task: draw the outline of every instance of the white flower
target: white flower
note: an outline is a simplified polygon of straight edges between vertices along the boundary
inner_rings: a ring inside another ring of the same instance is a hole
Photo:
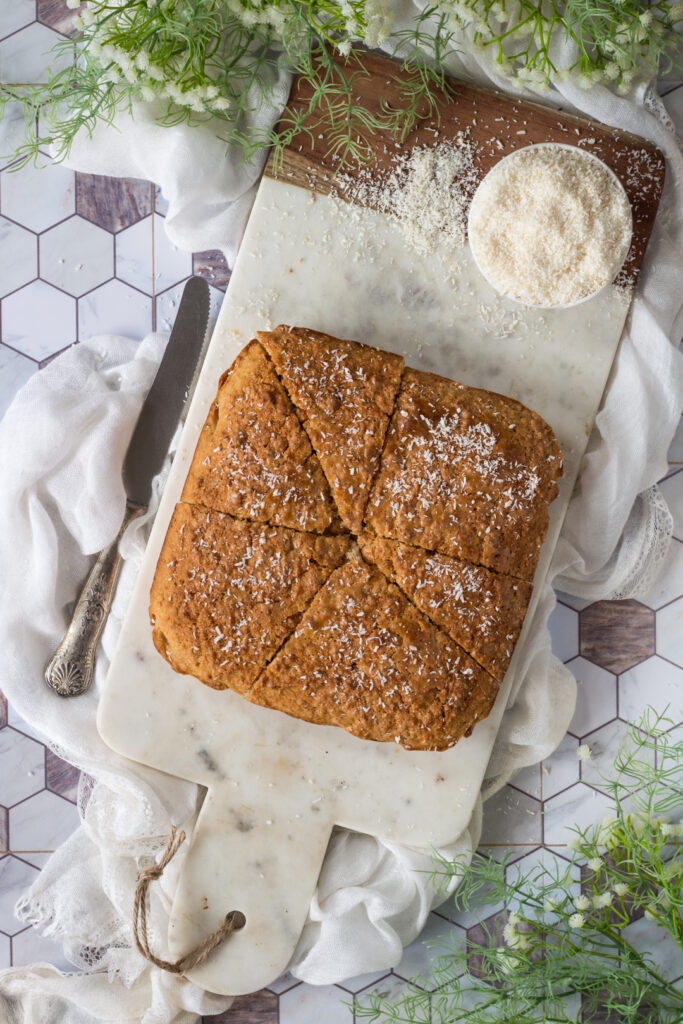
[[[653,16],[651,11],[644,11],[639,17],[640,24],[645,28],[647,28],[651,25],[653,20]]]
[[[115,84],[121,81],[121,74],[117,68],[113,67],[108,69],[104,75],[103,80],[110,83]]]
[[[593,899],[593,906],[596,908],[602,908],[609,907],[613,900],[613,895],[611,891],[606,891],[596,895]]]
[[[577,756],[579,760],[583,762],[591,760],[592,755],[590,747],[586,744],[581,744],[577,749]],[[579,79],[579,84],[584,88],[589,88],[592,83],[592,78],[588,75],[581,75]]]
[[[214,110],[221,111],[225,111],[231,108],[233,104],[230,100],[222,96],[220,96],[213,101],[212,102],[212,106]]]
[[[554,911],[557,907],[557,899],[550,897],[544,899],[543,907],[546,912]]]
[[[143,86],[141,89],[140,94],[142,98],[145,102],[153,102],[157,97],[156,93],[151,87],[147,86]]]
[[[577,913],[570,916],[569,920],[569,924],[571,928],[576,929],[581,929],[584,925],[585,919],[582,913]]]
[[[604,72],[605,78],[610,81],[614,81],[619,77],[620,71],[619,64],[615,61],[611,61],[605,65]]]
[[[514,927],[509,923],[504,926],[503,933],[504,939],[508,946],[515,948],[519,942],[519,934]]]
[[[213,84],[204,87],[203,92],[205,99],[209,100],[213,100],[217,98],[220,94],[219,89]]]
[[[143,48],[137,54],[134,61],[136,67],[141,70],[148,70],[150,66],[150,59],[149,52]]]
[[[587,895],[581,894],[576,898],[575,902],[575,906],[579,911],[588,909],[591,905],[591,900]]]
[[[569,839],[567,845],[570,851],[577,851],[580,846],[581,840],[579,836],[574,833]]]
[[[521,923],[521,919],[517,913],[511,912],[508,917],[508,923],[514,927]]]
[[[603,867],[604,862],[601,857],[596,857],[588,860],[587,865],[592,871],[597,872]]]
[[[614,891],[618,896],[622,897],[628,893],[629,889],[628,884],[621,882],[614,885]]]
[[[83,19],[79,14],[73,17],[71,24],[74,28],[79,31],[84,28],[84,23]]]
[[[657,911],[657,907],[651,904],[645,909],[644,913],[644,917],[649,920],[655,920]]]
[[[81,5],[81,0],[66,0],[66,4],[67,8],[73,10],[78,9]]]
[[[95,16],[92,10],[84,8],[81,15],[84,25],[88,26],[92,25],[95,20]]]
[[[351,51],[352,47],[350,39],[344,39],[337,44],[337,49],[340,54],[345,57],[349,55]]]

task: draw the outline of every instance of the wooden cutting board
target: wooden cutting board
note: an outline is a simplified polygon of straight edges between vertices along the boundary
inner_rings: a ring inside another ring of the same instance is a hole
[[[337,824],[396,842],[427,847],[449,844],[468,826],[503,712],[522,677],[536,606],[629,308],[624,288],[612,287],[572,310],[526,310],[498,297],[477,271],[466,248],[444,263],[443,254],[417,255],[385,214],[336,199],[324,139],[294,138],[276,175],[271,162],[261,184],[156,519],[100,705],[98,724],[103,737],[120,754],[205,786],[207,790],[173,905],[168,938],[172,956],[183,954],[219,925],[228,909],[242,910],[248,923],[189,976],[208,990],[235,995],[256,990],[273,981],[288,965],[303,926],[332,828]],[[255,332],[281,322],[303,325],[402,353],[408,364],[513,396],[538,411],[554,428],[565,456],[565,473],[538,568],[534,596],[523,633],[492,714],[448,752],[426,753],[360,740],[338,729],[312,725],[248,703],[232,692],[216,692],[172,671],[153,647],[148,619],[149,589],[170,516],[181,491],[197,439],[221,374]],[[635,280],[651,230],[665,172],[662,155],[641,140],[544,108],[456,82],[454,94],[442,100],[439,123],[426,121],[405,141],[407,147],[469,131],[481,174],[512,149],[538,141],[576,142],[602,157],[622,179],[634,209],[634,240],[621,281]],[[397,65],[370,55],[356,89],[370,102],[392,98]],[[376,166],[386,167],[391,153],[386,138],[372,140]],[[305,102],[305,86],[295,85],[292,106]]]

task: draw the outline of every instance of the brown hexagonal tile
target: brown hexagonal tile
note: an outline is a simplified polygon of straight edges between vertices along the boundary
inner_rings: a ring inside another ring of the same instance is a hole
[[[278,1024],[278,998],[276,994],[265,989],[258,992],[236,998],[228,1010],[216,1015],[205,1016],[201,1018],[202,1024]]]
[[[601,601],[591,605],[579,613],[579,639],[581,656],[616,674],[623,673],[655,653],[655,612],[634,600],[619,601]]]
[[[482,921],[475,924],[467,929],[468,953],[468,968],[474,976],[483,980],[488,980],[482,969],[483,960],[481,955],[474,951],[470,952],[471,945],[482,946],[489,948],[505,945],[503,932],[509,916],[507,909],[502,909]]]
[[[65,798],[73,803],[77,803],[77,794],[80,775],[79,769],[58,757],[53,751],[46,749],[46,789]]]
[[[581,1019],[587,1024],[617,1024],[621,1024],[621,1018],[617,1015],[616,1011],[612,1011],[607,1008],[606,1004],[610,994],[607,990],[597,995],[597,1005],[595,1008],[584,1002]]]
[[[8,707],[7,700],[3,693],[0,690],[0,729],[6,726],[8,722]]]
[[[77,31],[72,23],[77,11],[67,7],[66,0],[37,0],[36,9],[36,17],[39,22],[65,35],[73,35]]]
[[[153,186],[150,182],[131,178],[114,178],[106,176],[76,173],[76,212],[85,219],[113,233],[117,232],[141,220],[152,212],[154,199]]]
[[[230,279],[230,270],[221,251],[213,250],[193,254],[193,273],[206,279],[208,283],[224,292]]]

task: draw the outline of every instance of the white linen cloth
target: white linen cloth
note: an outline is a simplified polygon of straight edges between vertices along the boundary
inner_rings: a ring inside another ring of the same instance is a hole
[[[230,1002],[149,966],[131,947],[130,915],[138,866],[163,847],[172,821],[191,831],[198,804],[198,787],[121,759],[102,744],[95,728],[95,709],[144,543],[145,522],[134,523],[122,546],[126,560],[91,692],[66,704],[45,688],[41,676],[93,554],[116,534],[124,510],[121,462],[139,408],[161,354],[164,338],[150,335],[142,344],[107,336],[66,352],[26,385],[0,425],[0,514],[4,526],[0,534],[0,647],[4,654],[0,684],[15,707],[58,751],[89,774],[80,799],[83,824],[52,858],[20,906],[21,918],[61,941],[82,975],[68,978],[45,966],[0,971],[0,1005],[13,1021],[70,1024],[110,1021],[149,1024],[191,1024],[199,1013],[216,1012]],[[554,585],[585,598],[643,594],[669,543],[671,518],[654,484],[666,469],[666,452],[683,405],[683,374],[676,346],[681,332],[680,278],[683,261],[683,160],[655,98],[641,91],[623,99],[598,86],[584,92],[568,81],[545,99],[653,139],[668,158],[666,192],[630,317],[552,567]],[[397,964],[404,946],[419,934],[432,904],[443,897],[417,869],[430,866],[427,854],[338,830],[333,838],[291,971],[298,977],[318,985]],[[154,178],[169,201],[166,227],[173,242],[188,251],[220,247],[233,261],[260,168],[239,168],[206,126],[191,129],[154,127],[145,108],[137,108],[133,120],[126,117],[75,145],[70,163],[82,171]],[[549,585],[542,594],[530,643],[491,758],[482,796],[489,796],[519,768],[549,755],[564,734],[574,707],[574,681],[551,653],[546,621],[555,600]],[[183,849],[151,892],[151,943],[164,956],[167,915],[183,857]],[[480,56],[454,57],[450,68],[509,91],[509,82],[495,75]],[[469,853],[479,843],[481,804],[468,830],[448,854]],[[403,0],[396,27],[408,20],[411,4]],[[282,76],[279,98],[284,101],[289,82]],[[260,111],[262,123],[276,111]]]

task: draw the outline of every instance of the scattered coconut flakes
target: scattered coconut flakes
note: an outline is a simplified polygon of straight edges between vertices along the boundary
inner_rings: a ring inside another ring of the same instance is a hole
[[[469,203],[478,183],[478,176],[474,166],[474,145],[460,132],[455,138],[432,146],[415,147],[407,155],[397,155],[388,174],[366,171],[353,175],[346,174],[338,175],[336,181],[345,198],[388,214],[397,222],[409,244],[421,255],[433,252],[445,245],[451,249],[462,248],[466,237],[466,216]]]
[[[524,147],[496,165],[483,181],[471,205],[469,221],[469,241],[480,270],[501,293],[526,304],[547,307],[571,304],[592,295],[613,280],[625,257],[632,233],[631,207],[623,188],[604,164],[595,157],[575,147],[547,144]]]

